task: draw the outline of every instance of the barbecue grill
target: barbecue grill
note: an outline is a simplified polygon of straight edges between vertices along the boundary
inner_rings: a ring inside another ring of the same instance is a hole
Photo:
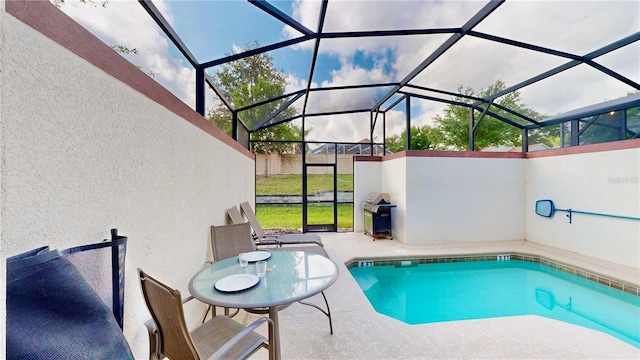
[[[373,237],[374,242],[376,238],[386,238],[393,239],[392,234],[392,224],[391,209],[397,205],[391,205],[389,194],[372,192],[361,205],[364,213],[364,233]]]

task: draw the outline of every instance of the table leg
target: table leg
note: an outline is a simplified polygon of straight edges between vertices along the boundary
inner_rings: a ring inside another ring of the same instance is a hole
[[[279,331],[278,312],[278,306],[270,306],[269,309],[269,316],[273,323],[273,327],[274,328],[270,329],[269,336],[271,342],[270,345],[271,349],[269,355],[270,360],[281,360],[280,343]]]

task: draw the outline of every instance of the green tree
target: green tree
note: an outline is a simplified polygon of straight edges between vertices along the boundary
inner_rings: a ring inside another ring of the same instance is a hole
[[[428,125],[421,126],[423,127],[411,126],[411,150],[436,150],[440,149],[440,144],[442,135],[439,130]],[[387,137],[385,144],[386,149],[392,152],[397,152],[406,150],[406,130],[399,134]]]
[[[550,148],[557,147],[560,145],[560,128],[561,124],[552,125],[538,128],[528,131],[528,142],[530,146],[534,144],[544,144]]]
[[[285,71],[276,69],[273,63],[273,57],[266,53],[262,53],[224,64],[212,76],[215,84],[236,109],[244,107],[283,95],[287,84],[287,77]],[[278,125],[259,130],[251,134],[251,139],[261,141],[302,140],[302,130],[288,121]],[[239,118],[250,128],[255,126],[285,103],[288,99],[281,99],[256,107],[251,108],[238,113]],[[231,136],[232,113],[221,103],[218,107],[208,110],[207,119]],[[253,151],[257,153],[267,153],[276,151],[282,153],[292,153],[299,152],[300,148],[297,144],[273,142],[259,142],[254,144]],[[295,116],[297,112],[294,107],[288,107],[272,120],[275,121]],[[259,43],[255,42],[246,46],[242,51],[247,51],[259,47]],[[227,52],[226,56],[233,55]]]
[[[442,147],[452,149],[463,150],[468,148],[469,140],[469,107],[454,105],[448,105],[445,109],[443,114],[435,117],[435,126],[442,134],[441,143]],[[475,133],[475,150],[481,149],[492,146],[506,145],[513,146],[520,146],[522,142],[520,129],[497,119],[487,114],[477,127]],[[520,102],[520,92],[514,91],[499,98],[496,103],[510,109],[534,119],[541,119],[545,117]],[[464,89],[461,85],[457,91],[462,95],[481,97],[485,97],[505,89],[505,83],[499,80],[486,89],[482,89],[478,92],[471,88]],[[507,119],[520,124],[528,124],[528,122],[506,111],[494,107],[490,110]],[[461,96],[457,96],[452,100],[469,104],[475,101]],[[548,135],[541,131],[536,135],[542,138]]]

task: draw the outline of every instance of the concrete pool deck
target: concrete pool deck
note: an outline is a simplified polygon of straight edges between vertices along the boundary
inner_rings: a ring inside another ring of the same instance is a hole
[[[595,272],[635,284],[640,282],[640,274],[638,270],[585,257],[580,255],[525,242],[505,242],[464,244],[453,246],[408,246],[394,240],[374,240],[360,233],[321,233],[326,250],[339,267],[340,277],[325,293],[331,307],[334,335],[330,335],[327,318],[314,309],[296,303],[280,313],[280,330],[283,359],[525,359],[640,359],[640,349],[601,332],[538,316],[521,316],[415,325],[409,325],[376,312],[372,307],[346,268],[345,262],[355,258],[418,256],[439,256],[463,254],[514,252],[537,255],[578,267],[587,268]],[[268,359],[267,350],[261,350],[251,358]],[[235,319],[242,321],[255,315],[238,314]],[[322,297],[316,296],[312,301],[321,305]]]

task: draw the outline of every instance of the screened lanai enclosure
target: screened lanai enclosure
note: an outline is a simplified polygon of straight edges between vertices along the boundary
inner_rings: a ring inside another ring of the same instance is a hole
[[[113,2],[84,5],[64,1],[60,7],[108,44],[112,45],[135,64],[256,155],[256,205],[259,218],[261,206],[293,206],[302,220],[289,226],[307,231],[333,231],[348,227],[353,210],[352,156],[388,155],[392,138],[395,151],[412,150],[529,151],[638,138],[640,125],[640,1],[176,1],[160,2],[141,0],[137,4]],[[128,32],[108,28],[98,19],[112,13]],[[277,176],[295,179],[284,189],[269,185]]]

